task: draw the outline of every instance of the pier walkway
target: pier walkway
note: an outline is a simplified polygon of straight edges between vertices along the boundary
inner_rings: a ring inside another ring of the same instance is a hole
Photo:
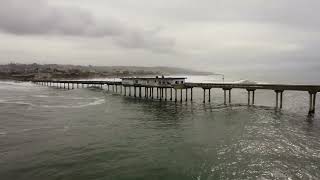
[[[282,109],[283,105],[283,91],[306,91],[309,95],[309,114],[315,114],[316,96],[319,91],[320,93],[320,85],[301,85],[279,84],[259,84],[225,83],[194,83],[172,84],[150,85],[145,85],[136,83],[131,85],[125,84],[121,81],[70,81],[63,80],[59,81],[51,80],[37,80],[32,82],[41,85],[57,87],[57,88],[70,89],[89,87],[97,87],[102,88],[107,85],[107,90],[115,92],[125,96],[132,96],[138,98],[143,98],[157,99],[166,101],[168,100],[178,102],[178,94],[180,94],[179,102],[183,102],[183,94],[185,94],[185,101],[193,101],[193,88],[199,88],[203,89],[203,103],[210,102],[211,100],[211,89],[222,89],[224,92],[224,105],[231,104],[231,93],[232,89],[243,89],[247,90],[248,94],[248,105],[255,105],[255,91],[259,89],[260,90],[270,90],[275,92],[276,109]],[[206,94],[208,91],[208,99],[206,99]],[[156,93],[153,91],[156,90]]]

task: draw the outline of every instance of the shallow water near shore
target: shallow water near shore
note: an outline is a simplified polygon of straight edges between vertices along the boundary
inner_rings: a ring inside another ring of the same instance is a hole
[[[294,179],[320,179],[320,121],[319,100],[316,106],[316,115],[312,117],[307,116],[309,95],[304,92],[284,92],[284,109],[280,111],[274,110],[275,96],[274,92],[260,90],[256,92],[256,106],[246,106],[247,99],[247,92],[243,90],[232,90],[232,106],[223,106],[223,91],[219,89],[212,90],[212,103],[202,104],[202,90],[194,90],[194,102],[177,102],[140,99],[122,96],[96,88],[73,89],[69,91],[26,83],[0,82],[0,177],[5,180],[18,179],[40,179],[150,179]]]

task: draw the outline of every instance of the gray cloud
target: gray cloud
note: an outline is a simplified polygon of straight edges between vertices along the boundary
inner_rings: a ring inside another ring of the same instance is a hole
[[[317,20],[320,15],[320,1],[314,0],[303,1],[299,0],[205,0],[198,1],[190,0],[83,0],[0,0],[0,52],[0,62],[16,59],[22,62],[34,62],[61,63],[112,65],[165,65],[178,66],[202,70],[226,72],[248,72],[264,70],[266,75],[270,71],[297,71],[301,68],[315,70],[319,67],[320,21]],[[158,30],[157,27],[166,27]]]
[[[239,1],[231,0],[201,0],[201,2],[190,0],[165,0],[147,3],[146,1],[137,1],[123,0],[125,1],[112,2],[117,4],[119,4],[129,10],[134,8],[135,10],[150,14],[161,16],[180,21],[209,21],[228,22],[233,21],[248,22],[271,23],[293,25],[297,27],[319,27],[320,21],[317,20],[319,15],[320,1],[312,0],[303,1],[299,0],[243,0]]]
[[[32,0],[32,2],[28,1],[14,0],[2,0],[0,7],[0,29],[4,32],[19,35],[62,35],[71,36],[94,37],[98,38],[107,36],[112,38],[116,44],[128,48],[132,48],[147,49],[153,51],[167,52],[172,51],[174,44],[174,40],[167,38],[158,36],[156,32],[130,27],[125,24],[121,23],[115,19],[109,18],[98,19],[89,12],[78,8],[73,8],[53,6],[49,5],[46,0]]]

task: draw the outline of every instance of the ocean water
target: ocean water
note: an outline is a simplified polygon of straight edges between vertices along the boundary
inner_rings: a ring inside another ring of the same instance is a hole
[[[48,180],[55,179],[64,180],[119,179],[123,180],[142,179],[150,180],[165,179],[184,179],[188,180],[213,179],[320,179],[320,104],[317,100],[315,117],[307,116],[309,96],[307,92],[284,92],[284,108],[280,111],[274,110],[275,98],[275,93],[271,91],[256,90],[256,106],[247,106],[247,92],[243,90],[232,90],[232,106],[223,106],[223,91],[219,89],[212,90],[212,103],[202,104],[202,89],[194,90],[194,102],[179,102],[148,100],[122,96],[96,88],[65,90],[41,86],[29,83],[0,82],[0,180]],[[200,80],[211,81],[210,77],[190,77],[195,81]]]

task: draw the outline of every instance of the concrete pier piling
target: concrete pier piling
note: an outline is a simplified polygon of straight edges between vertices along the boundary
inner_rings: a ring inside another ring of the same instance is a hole
[[[255,103],[255,89],[247,89],[248,95],[248,106],[256,104]],[[230,93],[229,96],[231,96]],[[229,99],[231,99],[230,97]]]
[[[309,92],[310,99],[309,102],[309,114],[314,114],[315,113],[316,99],[317,92]]]
[[[226,90],[222,90],[224,91],[224,105],[226,105]]]
[[[151,91],[151,99],[154,99],[154,88],[152,86]]]
[[[185,91],[185,100],[187,103],[188,99],[188,88],[186,88]]]
[[[167,101],[167,88],[165,88],[165,101]]]
[[[283,105],[283,90],[275,90],[276,96],[276,107],[274,108],[278,109],[282,109]]]
[[[175,89],[175,102],[177,102],[177,89]]]
[[[205,100],[206,94],[206,90],[207,89],[203,88],[203,103],[207,102]]]
[[[191,90],[190,94],[191,92],[190,97],[191,95],[190,100],[193,101],[193,88],[190,88],[190,92]]]
[[[255,103],[255,90],[253,90],[252,93],[252,105],[256,104]]]
[[[247,90],[248,94],[248,105],[250,105],[250,92],[251,91]]]
[[[164,88],[161,88],[161,97],[163,100],[164,96]]]

